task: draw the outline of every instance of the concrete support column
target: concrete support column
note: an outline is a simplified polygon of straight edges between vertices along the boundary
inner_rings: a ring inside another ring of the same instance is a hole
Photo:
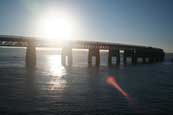
[[[108,58],[108,65],[111,66],[112,66],[112,56],[116,56],[116,64],[119,65],[120,63],[120,54],[119,50],[115,49],[109,49]]]
[[[158,55],[156,58],[156,62],[160,62],[160,57]]]
[[[133,53],[132,51],[132,64],[136,64],[137,63],[137,59],[136,52],[135,50]]]
[[[118,49],[117,54],[116,58],[117,56],[116,64],[119,65],[120,65],[120,53]]]
[[[163,61],[162,58],[162,56],[159,56],[159,62]]]
[[[99,66],[100,64],[100,55],[99,48],[94,49],[97,51],[95,51],[96,55],[96,66]]]
[[[164,61],[165,55],[165,53],[163,52],[159,55],[161,55],[161,61]]]
[[[99,48],[89,48],[88,55],[88,65],[91,66],[92,64],[92,56],[96,56],[96,66],[99,66],[100,64],[100,55]]]
[[[67,57],[68,61],[67,59],[68,63],[68,66],[72,66],[72,59],[73,61],[72,54],[72,48],[63,48],[61,52],[61,61],[62,65],[66,66],[66,55]]]
[[[124,64],[127,64],[127,58],[126,51],[124,49],[123,61]]]
[[[164,61],[165,54],[162,49],[158,54],[159,62],[160,62]]]
[[[132,64],[137,64],[137,57],[135,55],[132,59]]]
[[[61,53],[61,63],[64,67],[66,65],[65,61],[65,57],[67,56],[63,55],[63,53]]]
[[[72,66],[72,60],[73,62],[72,53],[72,49],[68,49],[70,50],[68,54],[68,65],[71,66]]]
[[[144,65],[146,62],[146,57],[142,57],[143,63]]]
[[[91,47],[88,51],[88,65],[91,66],[92,64],[92,51]]]
[[[153,57],[153,62],[156,63],[156,57]]]
[[[26,66],[27,67],[32,68],[36,66],[36,49],[34,45],[32,45],[34,44],[30,42],[29,41],[28,46],[26,50],[25,62]]]
[[[158,59],[159,62],[161,62],[161,56],[159,56]]]
[[[153,57],[151,55],[149,58],[149,63],[153,63],[154,61]]]
[[[108,56],[108,66],[112,66],[112,49],[109,49]]]
[[[161,56],[160,58],[160,62],[163,62],[164,60],[164,56]]]

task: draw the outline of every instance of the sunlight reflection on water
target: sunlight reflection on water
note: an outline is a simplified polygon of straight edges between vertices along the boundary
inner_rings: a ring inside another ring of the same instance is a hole
[[[47,59],[49,65],[50,71],[49,69],[50,74],[52,77],[49,83],[49,90],[63,90],[65,87],[67,82],[66,81],[63,76],[66,74],[65,68],[61,65],[61,55],[49,55]]]

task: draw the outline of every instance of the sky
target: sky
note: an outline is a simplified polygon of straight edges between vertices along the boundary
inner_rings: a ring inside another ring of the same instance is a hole
[[[34,30],[37,28],[38,19],[46,17],[40,17],[50,9],[54,9],[55,13],[61,11],[65,12],[72,17],[76,25],[77,30],[76,35],[74,39],[109,42],[129,44],[142,45],[155,47],[162,48],[167,52],[173,52],[173,0],[0,0],[0,35],[8,35],[31,36],[37,36],[38,32]]]

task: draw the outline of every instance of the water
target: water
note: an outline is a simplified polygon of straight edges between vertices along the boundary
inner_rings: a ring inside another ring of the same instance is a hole
[[[169,113],[173,112],[172,108],[173,106],[173,64],[168,62],[153,64],[131,65],[108,68],[106,65],[107,60],[106,53],[102,53],[101,62],[102,66],[98,68],[96,67],[87,67],[87,52],[85,51],[81,52],[73,51],[74,59],[74,67],[62,67],[60,61],[60,54],[58,50],[37,50],[37,66],[35,70],[27,70],[24,65],[25,49],[17,48],[0,48],[0,113],[5,114],[36,114],[34,115],[43,114],[89,114],[87,115],[96,114],[106,114],[104,115],[119,113],[158,113]],[[130,100],[124,96],[115,88],[109,85],[106,81],[107,76],[113,76],[117,81],[120,86],[131,98]]]

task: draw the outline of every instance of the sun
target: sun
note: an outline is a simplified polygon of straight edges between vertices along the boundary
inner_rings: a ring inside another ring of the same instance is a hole
[[[74,39],[75,35],[76,29],[74,21],[71,17],[71,16],[66,13],[62,12],[50,11],[44,14],[45,15],[40,16],[37,29],[38,27],[39,36],[45,39],[46,40],[61,41]]]

